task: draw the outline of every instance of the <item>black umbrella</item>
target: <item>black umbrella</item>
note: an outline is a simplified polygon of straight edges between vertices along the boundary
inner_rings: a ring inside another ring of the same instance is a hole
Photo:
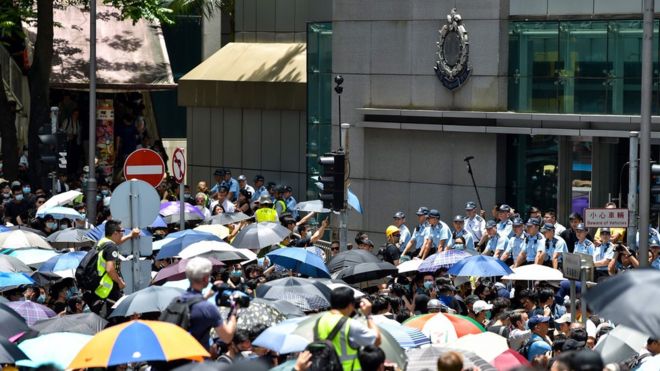
[[[76,247],[91,246],[95,244],[94,240],[87,236],[89,229],[75,228],[69,228],[55,232],[47,237],[46,240],[51,243],[52,246],[57,248]]]
[[[89,335],[94,335],[105,328],[108,323],[108,321],[94,313],[84,313],[67,315],[60,317],[55,317],[37,322],[32,325],[32,329],[39,331],[42,334],[47,334],[57,332],[71,332]]]
[[[357,264],[362,263],[375,262],[373,263],[381,262],[381,260],[369,251],[357,249],[345,251],[338,254],[329,261],[327,265],[330,272],[333,273],[337,272],[345,268],[353,266]]]
[[[22,350],[18,348],[18,346],[4,338],[0,337],[0,364],[13,364],[17,361],[20,360],[29,359]]]
[[[395,275],[399,272],[396,267],[390,263],[380,261],[378,262],[360,263],[350,267],[345,268],[337,273],[335,278],[344,280],[346,283],[353,284],[371,280],[375,280],[386,277],[390,275]]]
[[[654,305],[637,305],[641,303],[654,303],[660,295],[660,271],[653,269],[637,269],[625,272],[600,283],[585,294],[585,300],[592,310],[601,316],[616,323],[635,329],[643,333],[656,338],[660,338],[660,313]]]
[[[13,231],[16,230],[20,230],[37,234],[45,238],[47,236],[46,235],[43,231],[35,229],[28,227],[17,225],[19,226],[14,226],[8,227],[9,229]]]
[[[5,304],[0,303],[0,337],[4,337],[9,339],[20,333],[29,331],[29,328],[26,323],[24,318],[15,311],[10,307]]]
[[[218,224],[225,225],[237,223],[242,222],[240,221],[251,219],[252,217],[245,214],[241,212],[226,212],[213,216],[211,219],[211,224]]]
[[[288,301],[284,300],[271,300],[260,298],[256,298],[251,301],[254,303],[264,303],[273,307],[278,310],[288,318],[301,317],[305,316],[305,313],[297,306]]]
[[[41,286],[45,286],[54,284],[65,279],[63,277],[51,272],[43,272],[35,271],[29,276],[34,280],[37,285]]]
[[[250,330],[260,325],[264,325],[268,327],[272,326],[286,319],[286,316],[281,312],[265,301],[259,302],[252,301],[248,308],[239,308],[237,314],[237,329]],[[220,312],[223,319],[226,318],[231,308],[225,307],[220,307]]]
[[[256,289],[256,297],[265,297],[265,295],[272,291],[271,295],[276,292],[286,292],[301,293],[320,296],[328,300],[330,299],[331,291],[328,287],[321,283],[310,279],[291,277],[287,277],[264,283]],[[276,295],[270,297],[277,299]]]

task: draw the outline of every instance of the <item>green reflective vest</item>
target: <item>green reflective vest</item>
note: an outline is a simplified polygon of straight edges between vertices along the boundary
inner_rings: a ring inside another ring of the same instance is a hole
[[[344,371],[352,371],[362,370],[357,356],[357,349],[351,348],[349,341],[349,330],[352,319],[348,319],[339,333],[334,339],[326,339],[331,341],[341,361]],[[317,330],[319,339],[325,339],[330,333],[342,317],[342,315],[330,312],[323,315],[319,320]]]
[[[101,278],[99,285],[96,289],[95,293],[99,298],[104,299],[108,297],[114,285],[114,282],[111,277],[107,274],[106,267],[106,261],[103,256],[104,245],[109,242],[113,242],[108,238],[104,237],[100,240],[99,240],[95,248],[99,250],[97,262],[97,270],[98,274]]]

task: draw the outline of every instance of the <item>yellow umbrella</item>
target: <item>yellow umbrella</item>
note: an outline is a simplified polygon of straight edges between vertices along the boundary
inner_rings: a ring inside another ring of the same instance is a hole
[[[81,350],[70,364],[68,369],[79,369],[97,367],[105,367],[136,362],[153,361],[168,361],[180,359],[188,359],[201,362],[205,357],[210,357],[209,353],[205,350],[199,342],[186,331],[176,325],[165,322],[137,320],[111,327],[96,334]]]

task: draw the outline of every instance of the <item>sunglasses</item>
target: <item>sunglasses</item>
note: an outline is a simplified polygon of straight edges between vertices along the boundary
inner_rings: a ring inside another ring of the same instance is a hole
[[[333,251],[337,251],[341,248],[337,247],[331,247],[331,250]]]
[[[394,234],[393,235],[393,236],[398,237],[400,237],[400,234],[398,233]]]

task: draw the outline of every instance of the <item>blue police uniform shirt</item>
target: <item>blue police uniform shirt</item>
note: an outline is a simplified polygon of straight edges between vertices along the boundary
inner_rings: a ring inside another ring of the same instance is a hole
[[[534,262],[536,258],[537,252],[542,251],[540,252],[545,252],[545,239],[539,232],[534,236],[528,236],[525,243],[526,261],[529,262]]]
[[[508,219],[504,221],[499,221],[497,224],[497,233],[506,238],[508,238],[512,235],[513,231],[513,228],[512,221]]]
[[[220,190],[218,189],[220,188],[222,183],[216,183],[210,190],[210,194],[212,195]]]
[[[423,245],[425,238],[426,230],[429,226],[428,222],[419,225],[418,226],[414,231],[411,238],[415,240],[415,250],[412,252],[419,250]]]
[[[293,218],[297,218],[299,214],[298,210],[295,210],[295,206],[297,205],[297,202],[293,196],[290,196],[285,200],[287,208],[287,211],[290,212]]]
[[[237,180],[236,181],[233,177],[228,181],[223,181],[220,186],[224,186],[228,188],[229,192],[233,192],[233,197],[231,201],[233,201],[237,198],[239,190],[239,184]]]
[[[514,262],[522,250],[523,250],[525,241],[525,233],[521,233],[520,235],[514,235],[513,237],[509,238],[505,252],[507,254],[514,259]]]
[[[480,215],[476,215],[472,218],[467,218],[465,221],[465,229],[470,232],[474,240],[480,241],[485,231],[485,221]]]
[[[442,240],[446,240],[446,247],[451,243],[451,234],[448,226],[444,222],[440,221],[434,226],[430,225],[425,229],[424,239],[428,239],[431,240],[431,248],[437,248]]]
[[[497,234],[488,240],[488,241],[484,250],[484,253],[490,251],[494,251],[492,252],[503,250],[505,250],[507,246],[508,242],[508,238],[504,236]]]
[[[269,195],[267,190],[265,186],[261,186],[259,189],[255,190],[255,191],[252,197],[251,201],[254,202],[259,200],[260,196],[264,195]]]
[[[456,238],[460,237],[464,239],[465,243],[465,249],[468,250],[475,251],[475,247],[473,237],[471,233],[465,229],[456,232]]]
[[[614,255],[614,248],[613,243],[610,242],[606,243],[601,243],[601,246],[594,247],[593,258],[594,262],[603,260],[608,259],[613,259]],[[596,268],[597,270],[604,271],[608,270],[608,266],[601,266]]]
[[[403,224],[399,227],[400,233],[400,237],[399,241],[401,242],[400,245],[400,250],[403,251],[403,250],[408,243],[412,237],[412,236],[409,229],[408,228],[405,224]]]
[[[651,262],[650,266],[651,268],[660,270],[660,257],[658,257]]]
[[[558,262],[562,262],[563,258],[563,253],[568,252],[567,244],[563,238],[559,236],[555,235],[551,240],[546,240],[546,254],[545,261],[550,261],[555,253],[560,253],[558,257]]]
[[[576,241],[575,246],[574,253],[580,253],[584,254],[591,255],[593,256],[594,252],[594,245],[592,242],[585,238],[584,242]]]

